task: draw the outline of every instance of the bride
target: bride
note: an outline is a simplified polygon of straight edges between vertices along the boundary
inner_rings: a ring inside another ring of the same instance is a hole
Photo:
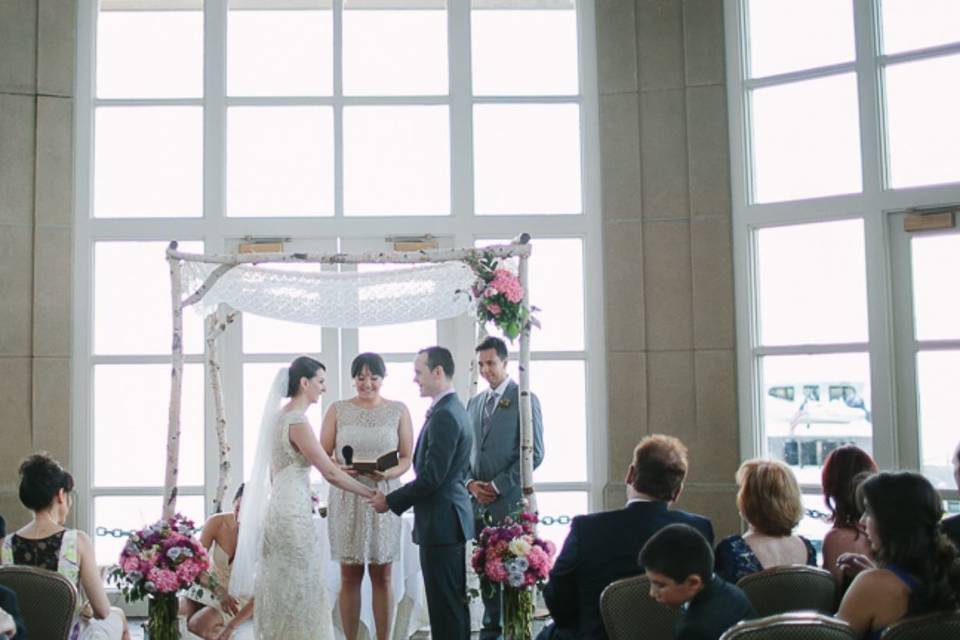
[[[316,467],[331,485],[369,498],[374,492],[342,471],[322,449],[305,415],[306,408],[317,402],[326,389],[324,364],[308,356],[300,356],[276,374],[263,413],[252,475],[247,482],[242,504],[244,519],[230,581],[230,595],[253,596],[255,637],[262,640],[330,640],[334,638],[330,605],[326,601],[326,590],[321,564],[320,546],[312,516],[309,476],[311,466]],[[281,407],[283,397],[291,399]]]

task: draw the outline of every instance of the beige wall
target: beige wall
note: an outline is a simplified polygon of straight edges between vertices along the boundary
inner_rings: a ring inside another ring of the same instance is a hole
[[[624,498],[622,479],[634,445],[646,433],[669,433],[682,439],[691,450],[691,470],[680,506],[711,516],[721,536],[739,528],[734,499],[733,475],[739,461],[736,405],[728,141],[726,108],[722,1],[714,0],[596,0],[601,139],[604,261],[608,366],[609,483],[605,491],[606,507],[620,506]]]
[[[726,124],[722,3],[717,0],[596,0],[603,190],[609,410],[609,482],[604,493],[607,507],[623,504],[622,478],[633,446],[644,433],[662,432],[677,435],[690,446],[692,470],[681,506],[712,516],[721,535],[738,527],[731,480],[739,458],[736,420],[727,128]],[[45,448],[64,462],[69,461],[72,132],[71,106],[75,18],[72,0],[6,0],[0,4],[0,416],[4,443],[0,450],[0,510],[14,526],[26,517],[16,498],[16,464],[26,453]]]
[[[0,434],[0,511],[13,527],[28,518],[16,496],[17,464],[24,455],[35,450],[46,450],[65,463],[69,463],[69,425],[71,329],[70,312],[72,236],[72,123],[71,106],[75,20],[72,1],[59,0],[5,0],[0,3]]]

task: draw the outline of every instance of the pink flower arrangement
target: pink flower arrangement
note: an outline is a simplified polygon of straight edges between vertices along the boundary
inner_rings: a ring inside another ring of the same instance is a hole
[[[511,341],[518,337],[527,324],[540,325],[530,313],[534,308],[527,309],[523,304],[524,290],[517,275],[509,269],[502,267],[500,261],[489,252],[469,261],[477,276],[477,280],[471,292],[476,304],[478,319],[487,322],[493,322]]]
[[[119,586],[127,601],[142,599],[149,596],[164,594],[175,594],[179,591],[193,586],[209,567],[208,553],[193,536],[194,522],[176,513],[170,520],[162,520],[131,534],[121,553],[118,563],[109,572],[111,580]]]
[[[471,560],[474,571],[480,576],[482,584],[499,583],[515,589],[520,589],[542,584],[548,577],[555,551],[554,543],[537,537],[535,527],[539,520],[535,513],[522,511],[514,518],[506,517],[501,525],[485,527],[479,534]]]

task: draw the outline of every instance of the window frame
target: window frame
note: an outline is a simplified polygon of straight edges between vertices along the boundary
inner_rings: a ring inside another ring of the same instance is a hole
[[[376,238],[429,234],[450,240],[454,246],[472,246],[477,237],[513,238],[520,230],[532,233],[535,261],[537,237],[579,238],[583,241],[584,349],[565,352],[532,351],[532,359],[582,359],[586,364],[587,481],[537,485],[543,491],[584,491],[591,510],[602,507],[602,491],[607,479],[605,345],[603,315],[599,158],[599,127],[594,0],[577,0],[579,94],[574,96],[472,96],[470,85],[470,3],[457,1],[447,2],[449,96],[343,97],[340,70],[341,3],[334,1],[334,96],[311,98],[227,98],[226,93],[226,58],[227,0],[204,0],[204,97],[185,99],[100,99],[95,96],[97,3],[82,3],[78,6],[74,121],[75,169],[74,180],[72,434],[71,462],[79,493],[92,499],[77,504],[76,525],[83,530],[93,531],[93,498],[102,495],[162,495],[162,477],[153,488],[100,488],[93,486],[93,392],[90,373],[95,364],[121,362],[170,362],[170,356],[110,356],[93,354],[93,256],[96,241],[200,240],[208,253],[224,253],[239,240],[250,237],[319,238]],[[97,105],[199,104],[204,106],[203,216],[196,218],[93,218],[94,119]],[[335,215],[310,218],[247,218],[226,216],[225,153],[227,104],[333,104],[335,108]],[[450,105],[450,145],[451,215],[442,216],[343,216],[341,118],[344,104],[436,104],[439,100]],[[575,102],[580,108],[582,211],[578,215],[474,215],[473,206],[472,104],[551,103]],[[203,495],[209,511],[216,486],[217,469],[213,403],[208,389],[205,401],[205,486],[180,487],[180,495]],[[236,345],[224,351],[225,386],[240,380],[230,365],[272,358],[268,355],[246,355],[239,352],[239,331],[232,328],[225,342]],[[473,353],[472,320],[457,318],[452,349],[461,358]],[[227,413],[231,436],[242,433],[238,400]],[[466,395],[469,366],[460,365],[456,386]],[[204,353],[185,356],[185,362],[204,362]],[[233,458],[235,472],[242,466],[242,449]]]
[[[912,317],[906,334],[902,310],[913,308],[909,289],[902,286],[903,279],[909,280],[909,262],[898,256],[905,232],[897,224],[905,210],[960,202],[960,183],[894,189],[890,187],[884,109],[883,69],[889,65],[910,60],[932,58],[960,51],[960,43],[889,55],[880,54],[880,0],[850,0],[854,27],[855,61],[754,79],[747,78],[747,16],[749,0],[725,0],[727,98],[730,138],[733,249],[735,286],[740,452],[743,460],[765,454],[759,362],[762,355],[834,353],[865,350],[870,360],[873,455],[881,468],[920,469],[919,432],[915,395],[916,361],[902,356],[912,340]],[[763,347],[759,343],[756,231],[768,227],[852,219],[861,219],[864,225],[868,326],[868,343]],[[753,88],[854,71],[858,82],[862,188],[860,193],[760,204],[752,202],[753,171],[751,154],[749,93]],[[804,493],[819,493],[820,486],[804,485]],[[945,491],[944,495],[956,497],[957,491]]]

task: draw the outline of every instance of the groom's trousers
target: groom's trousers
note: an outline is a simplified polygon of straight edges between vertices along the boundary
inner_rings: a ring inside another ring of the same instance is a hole
[[[432,637],[437,640],[470,640],[470,618],[466,592],[465,542],[460,542],[455,544],[434,546],[419,546],[421,571],[423,575]]]

